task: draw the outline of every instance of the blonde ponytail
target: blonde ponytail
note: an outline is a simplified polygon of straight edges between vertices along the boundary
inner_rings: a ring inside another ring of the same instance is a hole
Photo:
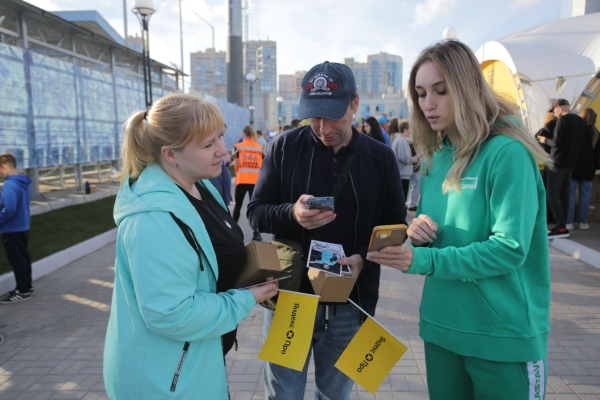
[[[135,180],[149,164],[156,161],[164,168],[161,152],[162,146],[167,146],[176,151],[181,149],[193,139],[200,142],[212,134],[225,128],[223,117],[217,106],[192,95],[186,94],[173,94],[162,98],[155,102],[148,112],[142,111],[133,112],[125,123],[124,137],[121,152],[121,160],[122,169],[115,176],[122,184],[129,178]]]

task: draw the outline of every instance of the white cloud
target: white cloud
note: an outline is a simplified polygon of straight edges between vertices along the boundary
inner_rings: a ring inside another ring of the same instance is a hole
[[[416,5],[415,8],[415,18],[411,26],[423,27],[428,25],[436,19],[440,15],[447,12],[458,4],[456,0],[424,0],[423,2]]]

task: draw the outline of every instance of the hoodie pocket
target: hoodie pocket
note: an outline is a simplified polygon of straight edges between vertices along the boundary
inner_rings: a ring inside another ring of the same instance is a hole
[[[499,318],[496,313],[481,294],[476,283],[470,280],[458,281],[452,281],[436,279],[429,279],[426,283],[420,310],[422,319],[430,323],[458,331],[473,333],[486,334],[493,329]]]

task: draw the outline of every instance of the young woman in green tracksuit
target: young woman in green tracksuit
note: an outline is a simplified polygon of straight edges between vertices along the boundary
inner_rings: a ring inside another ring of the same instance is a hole
[[[513,400],[543,399],[545,395],[547,346],[549,331],[550,279],[546,219],[545,191],[537,162],[550,163],[546,154],[520,126],[509,103],[495,95],[484,80],[479,63],[470,49],[459,41],[448,41],[425,49],[417,60],[410,75],[409,91],[415,107],[412,118],[415,145],[425,161],[417,216],[407,231],[412,245],[385,249],[368,255],[373,261],[394,267],[408,273],[426,275],[420,310],[420,335],[424,341],[430,399],[456,400],[481,399]]]

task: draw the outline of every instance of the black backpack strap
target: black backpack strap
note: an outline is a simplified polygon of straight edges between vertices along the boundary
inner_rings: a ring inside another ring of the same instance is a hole
[[[332,192],[331,196],[334,197],[334,204],[338,197],[340,193],[343,186],[347,181],[351,167],[356,155],[357,154],[353,151],[349,149],[349,153],[346,158],[345,162],[340,172],[337,176],[337,179]]]
[[[194,250],[198,256],[200,264],[201,271],[204,271],[201,255],[201,249],[199,244],[192,230],[182,221],[178,218],[170,211],[171,218],[172,217],[179,227],[190,245]]]

